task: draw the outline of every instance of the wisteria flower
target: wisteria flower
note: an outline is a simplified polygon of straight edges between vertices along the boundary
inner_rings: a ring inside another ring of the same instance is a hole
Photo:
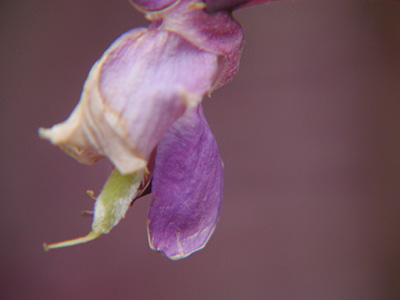
[[[147,186],[151,184],[152,201],[148,217],[148,230],[150,247],[172,259],[183,258],[204,247],[215,228],[222,199],[223,179],[222,164],[216,142],[205,119],[201,106],[202,99],[230,79],[237,69],[243,40],[241,27],[226,10],[211,14],[206,12],[204,4],[198,1],[142,1],[133,3],[153,22],[148,28],[133,29],[116,40],[93,67],[85,84],[79,104],[67,120],[49,129],[39,129],[40,136],[58,146],[81,163],[91,164],[106,156],[114,168],[95,204],[92,230],[87,236],[54,244],[45,245],[46,249],[68,246],[88,241],[107,233],[122,219],[133,201],[141,195]]]

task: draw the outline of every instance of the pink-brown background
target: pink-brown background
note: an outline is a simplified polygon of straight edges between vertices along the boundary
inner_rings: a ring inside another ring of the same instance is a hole
[[[42,248],[42,241],[53,242],[86,234],[90,228],[90,220],[79,216],[80,211],[91,208],[92,200],[84,194],[87,189],[99,191],[110,170],[105,161],[91,167],[80,165],[59,150],[37,137],[37,128],[65,120],[78,101],[82,85],[91,66],[114,39],[127,29],[148,24],[125,0],[13,1],[0,2],[0,99],[1,122],[0,299],[60,300],[79,299],[340,299],[400,299],[400,3],[392,1],[332,0],[305,0],[278,2],[245,9],[235,14],[244,27],[246,41],[239,73],[230,83],[205,100],[206,115],[218,141],[225,165],[225,195],[219,224],[206,249],[182,261],[172,262],[148,249],[146,233],[146,219],[150,198],[146,197],[137,202],[117,228],[109,235],[87,244],[45,253]]]

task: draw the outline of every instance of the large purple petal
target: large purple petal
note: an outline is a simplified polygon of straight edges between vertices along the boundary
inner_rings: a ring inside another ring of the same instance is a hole
[[[209,92],[218,75],[219,65],[217,55],[199,48],[176,33],[151,26],[147,29],[135,29],[120,37],[94,66],[88,78],[79,104],[67,121],[50,129],[40,130],[41,137],[48,139],[81,162],[90,164],[105,155],[122,174],[130,174],[145,167],[154,148],[171,125],[185,112],[186,108],[197,107],[205,94]]]
[[[109,53],[108,58],[104,63],[99,82],[100,90],[106,104],[113,108],[124,120],[129,139],[135,147],[138,154],[147,159],[166,131],[184,112],[187,106],[197,106],[214,82],[218,67],[216,55],[200,49],[190,43],[177,34],[169,31],[149,28],[146,33],[136,40],[122,44],[116,50]]]
[[[186,112],[167,132],[158,146],[152,186],[153,199],[148,216],[148,228],[150,248],[163,253],[169,258],[174,260],[183,258],[204,247],[213,232],[217,222],[222,197],[223,185],[223,169],[216,141],[205,119],[201,106]]]

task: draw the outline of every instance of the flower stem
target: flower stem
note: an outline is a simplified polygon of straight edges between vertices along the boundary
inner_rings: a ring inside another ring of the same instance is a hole
[[[72,246],[90,241],[95,239],[101,236],[103,234],[99,233],[94,233],[93,231],[88,234],[88,235],[81,237],[73,239],[55,243],[50,244],[44,243],[43,242],[43,247],[46,252],[52,249],[60,248],[65,247]]]

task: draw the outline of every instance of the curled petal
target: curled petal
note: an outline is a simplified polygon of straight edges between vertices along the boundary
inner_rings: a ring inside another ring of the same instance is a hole
[[[218,69],[218,55],[200,49],[176,33],[152,27],[148,29],[136,29],[127,33],[117,40],[93,67],[86,82],[80,102],[68,120],[49,129],[40,129],[40,136],[59,146],[66,152],[82,163],[90,164],[104,156],[108,157],[122,174],[129,174],[144,168],[154,148],[171,125],[190,107],[196,106],[210,89],[215,79]]]
[[[217,222],[223,191],[223,169],[216,141],[205,119],[201,106],[188,111],[178,120],[164,136],[157,149],[156,162],[153,176],[152,191],[153,198],[148,217],[148,226],[149,242],[152,249],[162,252],[170,259],[181,259],[204,247],[213,232]]]

